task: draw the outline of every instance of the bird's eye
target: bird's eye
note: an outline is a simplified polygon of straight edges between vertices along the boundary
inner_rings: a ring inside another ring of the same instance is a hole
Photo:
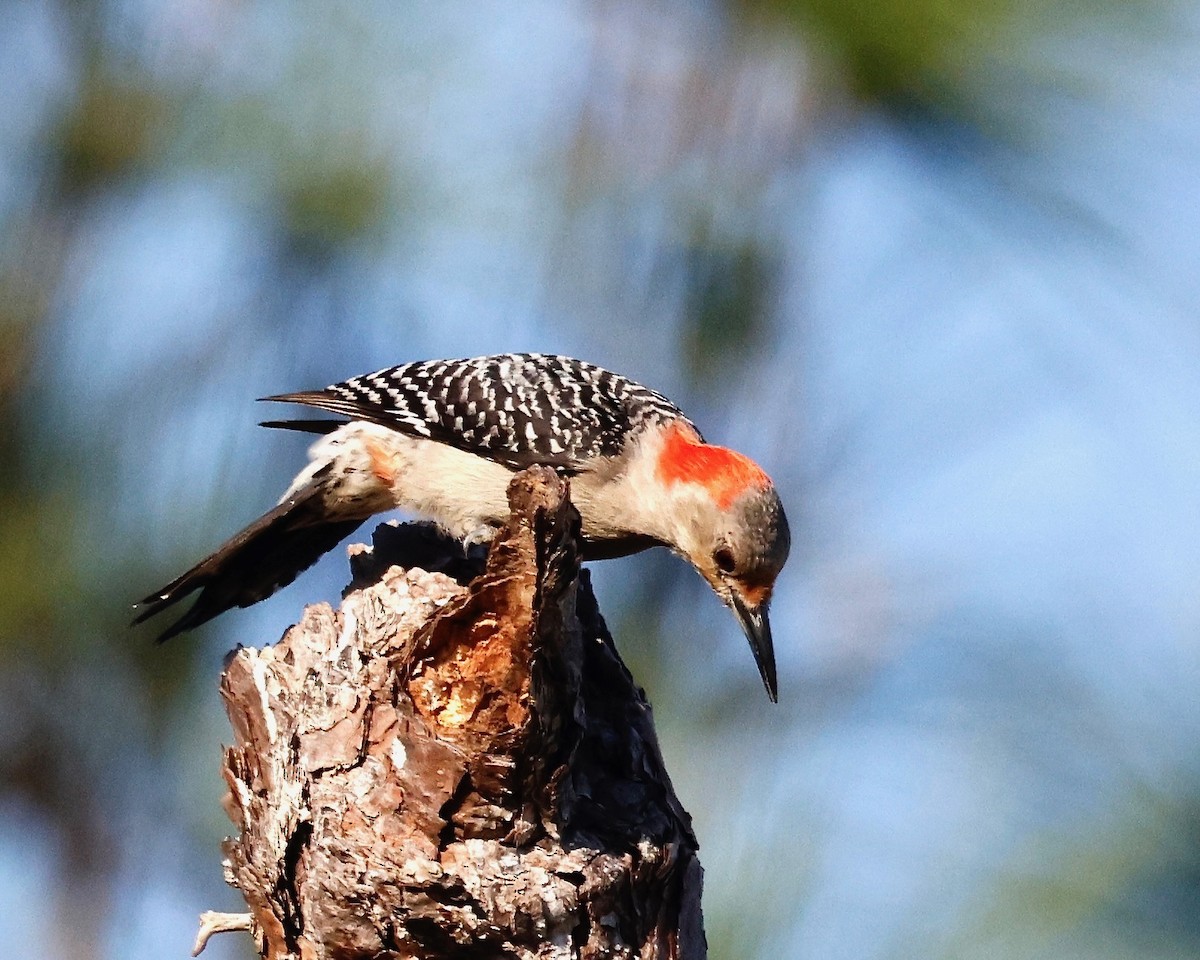
[[[713,555],[713,561],[720,572],[727,574],[733,573],[735,566],[735,559],[732,550],[726,546],[722,546],[715,551]]]

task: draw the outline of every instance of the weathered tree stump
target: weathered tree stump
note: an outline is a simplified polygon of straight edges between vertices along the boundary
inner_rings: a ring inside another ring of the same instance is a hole
[[[273,648],[241,648],[231,657],[220,684],[236,741],[225,753],[228,811],[241,835],[225,842],[227,876],[248,901],[249,917],[207,916],[198,949],[209,932],[241,926],[252,931],[264,958],[703,958],[706,953],[700,906],[702,876],[694,835],[663,766],[648,705],[617,654],[578,558],[579,521],[564,484],[550,469],[534,468],[516,476],[509,491],[512,514],[482,565],[423,525],[383,526],[351,562],[356,574],[339,611],[317,604]]]

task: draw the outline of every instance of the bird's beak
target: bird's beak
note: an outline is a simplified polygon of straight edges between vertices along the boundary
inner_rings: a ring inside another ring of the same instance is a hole
[[[768,616],[768,604],[766,600],[757,606],[751,606],[734,591],[731,595],[733,608],[747,637],[767,693],[773,703],[778,701],[777,678],[772,636]]]

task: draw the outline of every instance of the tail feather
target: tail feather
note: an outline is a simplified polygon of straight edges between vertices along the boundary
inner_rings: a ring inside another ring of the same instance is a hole
[[[305,420],[276,420],[259,422],[259,426],[275,429],[283,429],[318,434],[328,434],[345,425],[346,421],[303,419]]]
[[[301,404],[346,417],[350,419],[375,423],[393,429],[397,429],[398,423],[394,412],[347,398],[324,390],[316,390],[260,397],[260,401],[269,402]],[[272,425],[287,423],[294,423],[298,421],[273,421]]]
[[[217,550],[182,575],[134,606],[141,610],[133,622],[138,624],[166,610],[197,590],[201,591],[192,608],[157,637],[158,644],[195,627],[234,607],[246,607],[273,594],[358,528],[366,517],[329,520],[322,493],[322,483],[328,470],[317,472],[312,481],[230,539]]]
[[[267,396],[258,398],[262,402],[268,402],[302,404],[355,419],[367,419],[368,410],[364,409],[362,404],[322,390],[317,390]]]

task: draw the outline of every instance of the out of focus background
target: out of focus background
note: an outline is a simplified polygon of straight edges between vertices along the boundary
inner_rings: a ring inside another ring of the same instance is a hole
[[[127,960],[187,956],[200,910],[239,908],[221,881],[219,747],[229,736],[216,688],[223,655],[233,644],[273,642],[309,601],[336,599],[347,574],[341,550],[272,600],[157,649],[151,629],[128,630],[129,606],[270,506],[302,461],[307,438],[260,430],[257,398],[416,359],[532,349],[576,355],[631,375],[677,399],[710,439],[747,451],[778,480],[795,539],[773,608],[782,697],[768,704],[737,624],[680,561],[655,553],[595,566],[598,594],[620,647],[654,702],[668,764],[701,838],[713,958],[1165,960],[1200,956],[1200,6],[1171,0],[785,0],[244,3],[233,0],[3,0],[0,4],[0,956]],[[248,939],[230,934],[210,943],[208,957],[249,958]]]

